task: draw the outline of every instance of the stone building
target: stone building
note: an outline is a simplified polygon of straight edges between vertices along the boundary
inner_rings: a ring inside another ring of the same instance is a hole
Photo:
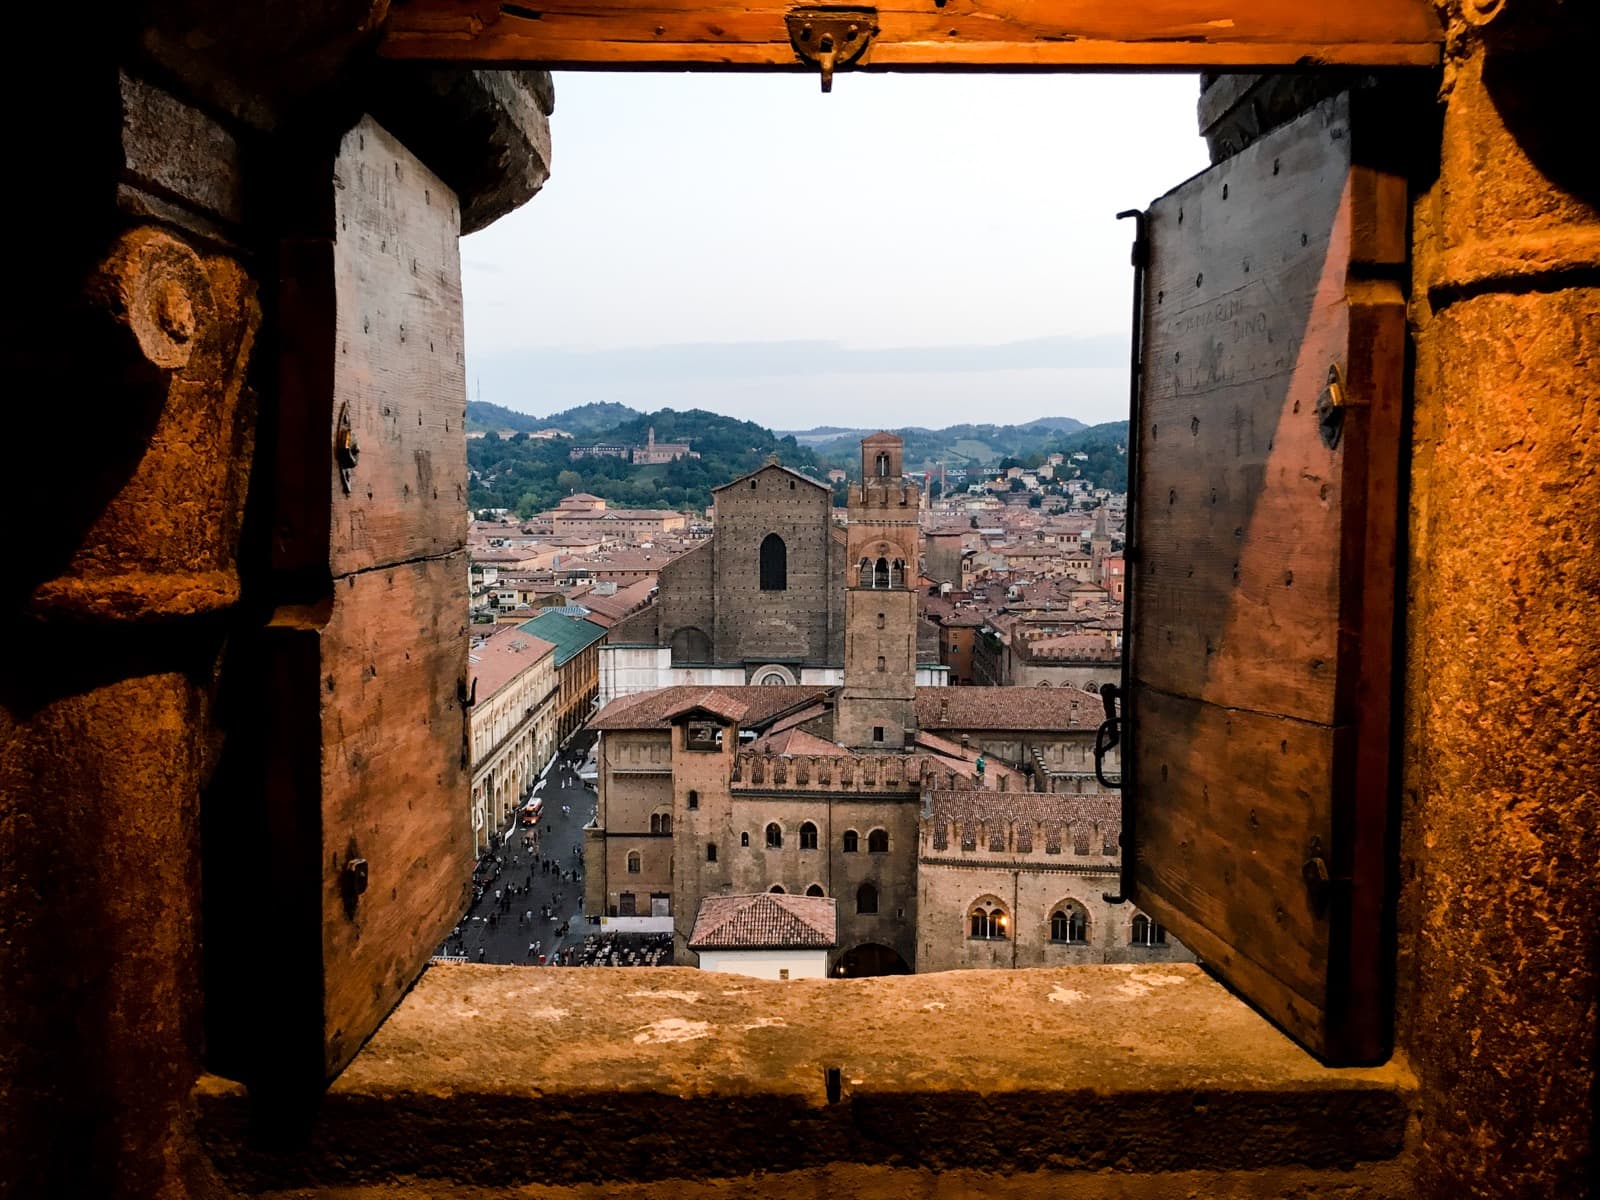
[[[521,629],[501,628],[473,646],[468,659],[472,680],[468,690],[477,697],[470,711],[471,775],[471,822],[475,846],[481,850],[489,844],[490,835],[504,828],[515,809],[557,749],[560,715],[556,645]]]
[[[1112,793],[1077,795],[1016,791],[1002,793],[968,790],[929,790],[924,797],[918,864],[917,971],[1154,961],[1189,962],[1195,956],[1135,906],[1108,900],[1120,890],[1120,800]]]
[[[632,453],[632,460],[635,465],[656,465],[669,463],[681,458],[698,457],[697,453],[693,452],[689,443],[656,442],[654,426],[648,428],[647,441],[644,446],[635,448]]]
[[[689,684],[723,686],[746,684],[836,684],[843,681],[846,562],[849,552],[845,531],[835,521],[831,489],[810,477],[782,466],[775,457],[755,471],[714,490],[716,521],[712,537],[661,568],[657,602],[614,628],[601,652],[601,697],[605,701],[655,688]],[[937,686],[947,676],[932,641],[921,647],[915,681],[922,686]]]

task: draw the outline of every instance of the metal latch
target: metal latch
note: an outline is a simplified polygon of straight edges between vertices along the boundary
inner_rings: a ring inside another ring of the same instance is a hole
[[[343,490],[347,495],[351,492],[353,472],[359,458],[360,449],[351,423],[348,401],[341,408],[336,427],[334,445],[335,457]]]
[[[1095,774],[1099,783],[1109,789],[1121,789],[1121,776],[1109,777],[1104,774],[1103,768],[1105,756],[1120,744],[1122,722],[1117,707],[1121,689],[1115,683],[1105,683],[1100,692],[1106,717],[1097,730],[1094,747]]]
[[[1342,374],[1337,364],[1329,366],[1325,387],[1319,395],[1315,410],[1321,439],[1326,448],[1330,450],[1337,449],[1341,440],[1345,411],[1348,401]]]
[[[878,31],[876,9],[865,8],[804,7],[791,10],[785,18],[791,44],[800,60],[820,69],[822,93],[831,92],[834,69],[849,66],[859,60]]]

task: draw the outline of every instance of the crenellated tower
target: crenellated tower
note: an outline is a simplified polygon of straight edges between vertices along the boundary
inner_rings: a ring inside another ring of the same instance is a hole
[[[862,439],[862,478],[849,497],[847,534],[844,685],[836,710],[835,739],[849,748],[902,749],[915,722],[916,644],[920,488],[902,478],[903,439],[886,431]]]

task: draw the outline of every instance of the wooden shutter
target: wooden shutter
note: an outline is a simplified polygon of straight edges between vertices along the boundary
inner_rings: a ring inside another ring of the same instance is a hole
[[[340,138],[333,158],[296,169],[304,176],[285,186],[286,206],[301,205],[282,244],[279,411],[266,427],[276,438],[260,457],[273,498],[271,587],[277,593],[260,664],[267,886],[256,900],[273,908],[261,922],[264,1001],[240,1073],[258,1082],[305,1090],[337,1075],[414,981],[468,904],[473,861],[463,686],[467,669],[465,389],[457,200],[451,190],[369,117]],[[353,439],[356,456],[339,453]]]
[[[1157,200],[1147,215],[1148,263],[1144,284],[1141,391],[1133,440],[1135,482],[1130,534],[1125,892],[1301,1043],[1332,1062],[1369,1061],[1386,1053],[1383,937],[1397,504],[1405,335],[1406,190],[1403,179],[1361,160],[1373,113],[1353,122],[1351,96],[1336,96]]]

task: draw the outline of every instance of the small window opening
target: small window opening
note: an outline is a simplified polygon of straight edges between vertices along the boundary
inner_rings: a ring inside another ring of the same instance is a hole
[[[886,670],[886,658],[880,655],[877,659],[877,671],[881,673]]]
[[[889,836],[885,829],[880,828],[870,831],[868,839],[868,852],[878,854],[887,853],[889,848]]]
[[[715,842],[711,842],[706,844],[706,862],[713,863],[717,862],[717,846]]]
[[[761,544],[759,554],[759,567],[760,587],[761,591],[785,591],[787,584],[786,545],[780,536],[774,533],[766,535]]]
[[[636,874],[641,872],[641,855],[636,851],[628,853],[626,860],[626,867],[627,873]]]
[[[805,894],[809,897],[824,897],[825,893],[820,884],[813,883],[806,890]]]
[[[878,892],[872,883],[862,883],[856,892],[856,913],[863,915],[875,915],[878,911]]]
[[[802,824],[800,831],[800,849],[805,850],[816,850],[818,845],[818,831],[816,825],[808,821]]]
[[[750,844],[750,836],[748,832],[742,832],[740,835],[740,841],[741,847],[748,847]]]
[[[842,848],[844,853],[857,853],[859,846],[859,834],[854,830],[847,830],[843,836],[843,844]]]
[[[1087,916],[1076,904],[1068,904],[1054,911],[1050,919],[1050,941],[1059,943],[1080,944],[1087,942]]]
[[[1133,918],[1130,943],[1134,945],[1151,946],[1166,945],[1166,932],[1164,928],[1144,915],[1140,914]]]
[[[780,884],[774,884],[769,889],[769,893],[782,894],[786,894],[785,888]]]
[[[873,729],[873,740],[880,743],[885,740],[884,733],[884,727],[876,725]]]
[[[687,799],[687,808],[692,811],[698,809],[699,805],[699,799],[697,790],[690,790]]]
[[[782,832],[780,826],[776,823],[769,823],[766,827],[765,833],[766,845],[769,849],[782,848]]]

